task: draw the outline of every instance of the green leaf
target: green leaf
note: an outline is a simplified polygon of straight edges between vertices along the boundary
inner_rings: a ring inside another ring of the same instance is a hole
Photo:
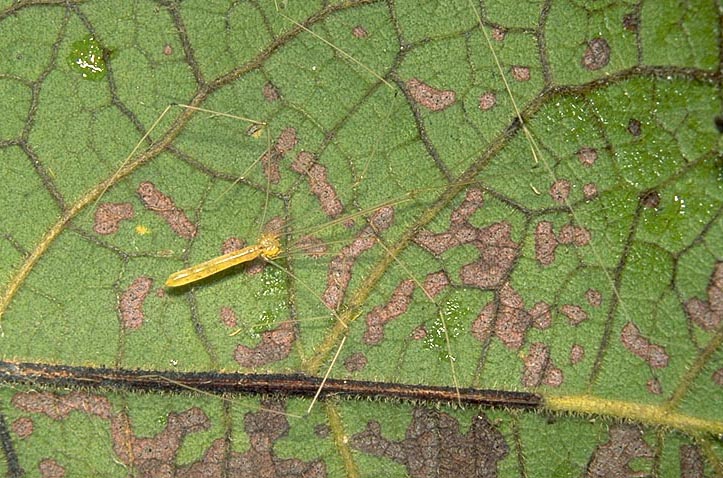
[[[0,269],[1,467],[7,476],[389,476],[715,476],[723,474],[723,413],[723,158],[720,126],[720,4],[711,0],[692,2],[577,1],[475,2],[186,2],[5,2],[0,13],[0,171]],[[257,241],[263,235],[279,235],[283,253],[268,264],[261,257],[183,287],[165,287],[169,274]],[[482,396],[502,406],[485,409],[471,402]],[[320,403],[312,397],[328,372]],[[78,58],[98,73],[78,70]]]

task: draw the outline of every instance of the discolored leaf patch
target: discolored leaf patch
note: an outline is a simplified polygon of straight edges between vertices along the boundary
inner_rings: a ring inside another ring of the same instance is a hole
[[[357,450],[394,461],[405,466],[410,477],[419,478],[434,476],[443,477],[459,477],[492,478],[498,476],[497,468],[499,462],[507,456],[510,448],[501,434],[482,413],[475,416],[468,431],[462,435],[459,422],[451,416],[445,413],[424,408],[415,408],[412,414],[412,421],[408,428],[404,439],[400,441],[391,441],[383,436],[380,423],[373,421],[368,422],[365,430],[351,437],[351,446]]]

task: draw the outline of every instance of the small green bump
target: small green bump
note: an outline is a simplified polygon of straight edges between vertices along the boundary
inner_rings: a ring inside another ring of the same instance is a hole
[[[80,73],[84,79],[96,81],[103,79],[106,73],[106,64],[105,60],[107,52],[100,43],[92,35],[88,35],[81,40],[74,42],[70,53],[67,58],[68,64],[71,69]]]
[[[439,310],[439,314],[428,330],[423,342],[426,349],[438,351],[440,361],[453,361],[457,359],[449,353],[449,348],[453,349],[452,344],[453,340],[461,334],[463,330],[464,319],[469,313],[469,309],[461,304],[457,298],[449,298],[444,303]],[[450,348],[447,344],[447,336],[450,342]],[[445,325],[447,333],[445,337]]]

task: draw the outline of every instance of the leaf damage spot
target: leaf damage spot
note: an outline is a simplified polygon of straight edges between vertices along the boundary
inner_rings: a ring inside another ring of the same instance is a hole
[[[360,25],[356,25],[352,30],[352,35],[356,38],[360,39],[365,38],[369,35],[368,34],[367,30],[362,26]]]
[[[236,329],[238,326],[238,318],[236,312],[231,307],[223,306],[219,312],[220,320],[222,324],[229,328]]]
[[[275,329],[264,331],[261,335],[261,341],[257,346],[252,348],[241,344],[237,345],[234,355],[235,360],[243,367],[252,368],[263,366],[278,361],[285,359],[289,355],[292,345],[296,338],[296,332],[293,322],[288,320],[283,322]]]
[[[455,91],[449,90],[440,90],[428,85],[417,78],[412,78],[406,82],[406,87],[412,99],[418,103],[432,111],[441,111],[454,104],[456,97]]]
[[[482,94],[479,99],[479,108],[483,111],[487,111],[491,109],[495,106],[497,101],[496,95],[493,91],[489,91]]]
[[[362,339],[365,344],[371,345],[375,345],[381,342],[384,337],[384,327],[387,323],[405,313],[412,301],[412,295],[415,288],[415,284],[410,278],[400,283],[395,289],[388,303],[376,307],[366,316],[366,330]]]
[[[571,326],[576,326],[585,321],[589,319],[587,312],[578,305],[570,304],[565,304],[560,309],[561,313],[567,317],[569,322]]]
[[[631,322],[626,323],[621,332],[620,339],[626,349],[646,362],[653,368],[662,368],[667,367],[669,359],[668,355],[663,347],[655,344],[641,334],[639,328]]]
[[[492,30],[492,38],[496,41],[500,42],[504,40],[507,32],[507,30],[503,28],[498,27],[494,27]]]
[[[93,229],[97,234],[106,235],[114,234],[118,231],[121,220],[128,220],[134,218],[134,210],[131,203],[102,203],[96,210],[94,216],[94,222]]]
[[[600,307],[602,303],[602,294],[596,289],[590,288],[585,292],[585,297],[589,305],[593,307]]]
[[[681,445],[679,449],[681,474],[681,478],[704,478],[704,460],[699,447],[695,445]]]
[[[20,417],[12,422],[11,427],[13,432],[18,438],[23,439],[27,438],[33,433],[34,427],[34,423],[32,419],[27,417]]]
[[[516,81],[521,82],[525,82],[531,80],[531,71],[529,67],[525,66],[521,66],[517,65],[511,67],[511,72],[512,76]]]
[[[343,211],[343,207],[332,184],[328,181],[327,168],[316,161],[316,157],[311,152],[302,151],[297,155],[296,159],[291,165],[292,170],[307,177],[312,193],[317,197],[325,214],[332,218],[339,216]]]
[[[480,257],[475,261],[463,266],[460,272],[460,278],[464,284],[484,289],[498,287],[509,273],[518,254],[519,245],[511,240],[511,225],[507,222],[500,222],[484,228],[478,228],[467,222],[474,212],[482,206],[483,202],[482,191],[475,189],[470,189],[467,193],[463,202],[452,212],[450,228],[446,231],[438,234],[425,230],[420,231],[414,238],[414,242],[436,256],[452,248],[467,244],[472,244],[480,251]]]
[[[706,331],[711,332],[717,330],[723,320],[723,262],[717,262],[707,288],[707,301],[696,298],[689,299],[685,304],[685,309],[691,321],[696,325]]]
[[[549,305],[543,302],[539,302],[528,312],[525,308],[524,301],[518,292],[507,283],[498,291],[498,304],[491,302],[483,308],[473,323],[471,329],[473,337],[483,343],[493,335],[498,337],[501,342],[508,348],[512,350],[518,350],[523,345],[526,333],[530,326],[543,329],[549,327],[551,320]]]
[[[609,441],[596,447],[589,463],[585,478],[600,478],[613,477],[630,478],[648,475],[647,472],[634,470],[629,465],[641,459],[651,460],[654,456],[654,451],[645,441],[642,436],[642,430],[632,425],[612,425],[609,430]]]
[[[644,208],[649,209],[657,209],[660,204],[661,199],[659,194],[656,190],[652,190],[644,193],[640,198],[640,202]]]
[[[322,296],[323,303],[330,309],[335,310],[339,307],[351,279],[351,270],[357,258],[364,252],[371,249],[376,242],[376,234],[384,231],[391,226],[394,216],[394,209],[387,206],[379,209],[369,219],[371,224],[362,229],[348,246],[344,247],[330,263],[327,275],[327,286]]]
[[[598,158],[598,154],[596,149],[591,147],[584,147],[578,150],[577,155],[579,161],[582,165],[586,167],[590,167],[594,165]]]
[[[535,234],[535,253],[536,259],[542,266],[548,266],[554,262],[557,247],[561,244],[566,245],[573,245],[577,247],[585,246],[589,244],[591,239],[590,233],[587,229],[569,224],[565,224],[556,238],[553,228],[553,224],[548,221],[542,221],[537,224]]]
[[[581,61],[584,68],[591,71],[598,70],[608,65],[610,58],[611,49],[608,43],[604,38],[598,37],[587,42],[587,47],[584,53]]]
[[[646,383],[646,387],[651,394],[658,395],[662,394],[662,385],[658,379],[653,377],[649,379]]]
[[[549,191],[550,195],[554,201],[560,204],[565,204],[569,196],[571,189],[571,184],[568,180],[564,179],[557,179],[551,186]]]
[[[278,184],[280,180],[280,163],[286,153],[293,149],[297,145],[298,140],[295,128],[287,127],[281,133],[270,149],[262,156],[261,160],[263,167],[264,173],[269,182],[273,184]]]
[[[272,102],[279,100],[281,96],[280,90],[271,82],[268,82],[263,85],[262,94],[267,101]]]
[[[131,330],[138,329],[143,324],[144,318],[143,306],[144,302],[151,290],[153,282],[149,277],[142,276],[135,279],[121,295],[119,302],[119,313],[122,327]]]
[[[166,221],[166,222],[177,235],[186,239],[192,239],[197,234],[197,228],[188,218],[182,210],[176,207],[172,200],[162,192],[156,188],[154,183],[147,181],[139,184],[137,191],[139,197],[145,208],[157,214]]]
[[[549,346],[540,342],[532,343],[529,353],[524,357],[524,370],[522,378],[522,384],[526,387],[537,387],[543,384],[554,387],[559,387],[563,382],[564,376],[562,370],[555,366],[552,361]]]
[[[48,392],[37,392],[33,391],[16,393],[11,400],[12,405],[16,408],[28,413],[43,414],[56,421],[66,419],[73,410],[105,419],[110,419],[112,415],[112,410],[110,402],[106,397],[79,392],[72,392],[66,395],[59,395]]]
[[[390,441],[381,434],[381,425],[376,421],[368,422],[365,430],[351,437],[351,447],[366,453],[392,460],[405,466],[409,476],[413,478],[435,477],[484,478],[493,478],[498,476],[497,464],[509,454],[509,448],[503,436],[485,416],[481,414],[474,417],[468,431],[464,434],[460,433],[460,425],[458,421],[446,413],[424,408],[416,408],[412,414],[412,420],[406,432],[405,438],[400,441]]]
[[[166,56],[171,56],[173,53],[173,49],[171,45],[170,44],[166,44],[163,49],[163,54]]]
[[[360,371],[364,369],[368,363],[367,357],[361,352],[356,352],[345,359],[344,365],[347,371],[351,372],[355,372]]]
[[[642,126],[640,121],[634,118],[633,118],[631,119],[630,119],[628,124],[627,129],[630,134],[635,137],[639,137],[642,133]]]
[[[294,250],[297,250],[311,258],[317,259],[324,256],[328,249],[327,244],[319,238],[311,235],[304,236],[294,243]]]
[[[583,195],[585,199],[585,200],[589,201],[597,197],[598,193],[597,185],[594,183],[586,183],[583,187]]]
[[[717,385],[723,387],[723,368],[721,368],[717,370],[712,374],[712,381]]]
[[[628,31],[633,32],[638,31],[640,24],[640,15],[636,12],[632,12],[627,14],[623,18],[623,28]]]
[[[195,407],[179,412],[168,412],[164,429],[152,437],[140,437],[133,434],[133,423],[126,412],[113,413],[111,404],[106,397],[80,392],[74,392],[64,395],[47,392],[22,392],[14,395],[12,405],[26,412],[43,414],[55,420],[67,419],[71,411],[98,417],[109,422],[110,434],[117,460],[140,476],[218,477],[231,476],[298,477],[321,478],[326,476],[325,464],[319,459],[307,463],[294,458],[278,458],[273,451],[274,442],[288,434],[288,420],[283,416],[284,406],[276,402],[262,401],[263,410],[247,413],[244,418],[244,428],[251,444],[250,449],[242,454],[229,450],[229,442],[223,438],[213,441],[200,460],[188,465],[177,465],[179,451],[187,435],[209,430],[213,423],[200,408]]]
[[[41,478],[62,478],[66,476],[65,468],[53,459],[49,458],[45,458],[38,465]]]
[[[584,359],[585,354],[584,347],[579,344],[573,344],[570,351],[570,362],[573,366],[579,363]]]

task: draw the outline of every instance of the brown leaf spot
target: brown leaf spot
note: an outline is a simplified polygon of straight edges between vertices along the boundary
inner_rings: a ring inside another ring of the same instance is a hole
[[[525,310],[522,297],[506,282],[499,292],[499,306],[495,326],[495,335],[509,348],[515,350],[519,349],[524,342],[525,334],[531,323],[532,318],[529,313]]]
[[[413,411],[412,418],[404,439],[400,441],[391,441],[382,436],[380,424],[376,421],[368,421],[366,429],[351,437],[351,447],[366,453],[392,460],[405,466],[408,476],[415,478],[437,477],[446,478],[493,478],[498,476],[497,467],[499,462],[507,456],[509,448],[502,435],[482,413],[474,417],[467,433],[461,435],[459,422],[448,414],[434,410],[423,408],[418,408]]]
[[[581,164],[586,167],[591,167],[596,161],[598,157],[597,151],[595,148],[587,147],[582,147],[577,153],[578,158]]]
[[[420,231],[414,238],[415,243],[435,255],[439,255],[452,248],[467,244],[472,244],[480,251],[479,259],[463,267],[460,274],[463,283],[485,289],[498,286],[502,283],[512,266],[519,250],[519,245],[511,240],[511,225],[507,222],[502,222],[483,228],[475,227],[467,221],[483,204],[483,196],[481,190],[471,189],[467,193],[463,202],[452,212],[450,229],[441,233],[433,233],[426,230]]]
[[[489,303],[482,309],[473,323],[471,329],[472,336],[483,343],[490,337],[493,332],[493,328],[495,313],[495,306],[493,303]]]
[[[558,243],[553,230],[553,223],[546,221],[542,221],[537,224],[535,234],[535,253],[536,259],[541,265],[546,266],[552,264],[555,259],[555,253]]]
[[[589,244],[591,237],[590,231],[582,227],[574,226],[571,224],[566,224],[561,230],[558,236],[558,240],[560,244],[572,244],[578,247],[585,246]]]
[[[567,317],[569,321],[570,325],[576,326],[585,321],[589,319],[587,312],[580,307],[576,305],[566,304],[561,307],[561,313]]]
[[[292,163],[291,168],[300,175],[306,175],[312,192],[318,199],[325,214],[332,218],[336,217],[343,212],[343,207],[332,184],[328,180],[326,167],[317,163],[314,154],[302,150],[297,156],[296,160]]]
[[[270,82],[264,84],[262,92],[263,96],[267,101],[271,102],[276,101],[282,97],[279,90],[275,85]]]
[[[390,226],[393,220],[394,214],[392,207],[382,207],[370,217],[371,225],[362,229],[351,244],[343,248],[339,253],[330,263],[327,275],[327,287],[322,295],[323,302],[332,310],[336,310],[340,305],[351,278],[351,270],[357,258],[364,252],[372,248],[376,241],[375,231],[382,232]]]
[[[658,345],[654,344],[648,339],[641,335],[637,326],[629,321],[622,329],[620,337],[621,341],[626,349],[646,362],[653,368],[663,368],[668,366],[669,357],[664,348]]]
[[[707,288],[707,302],[697,298],[688,299],[685,304],[685,308],[688,315],[692,322],[704,330],[710,332],[717,330],[723,320],[723,262],[717,262]]]
[[[656,395],[660,395],[662,392],[662,386],[658,379],[656,378],[651,378],[646,382],[646,387],[650,393]]]
[[[694,445],[681,445],[679,449],[681,474],[679,478],[704,478],[704,460],[701,452],[698,446]]]
[[[463,267],[460,273],[460,278],[464,284],[474,286],[485,289],[499,286],[506,278],[513,266],[518,254],[520,245],[511,240],[511,225],[507,222],[501,222],[485,228],[476,229],[476,237],[472,244],[481,252],[478,260]]]
[[[365,28],[360,25],[356,25],[352,30],[352,34],[355,38],[362,39],[360,38],[365,38],[369,35]]]
[[[531,80],[531,72],[529,67],[523,66],[512,66],[511,71],[512,76],[516,81],[523,82]]]
[[[613,425],[609,431],[609,441],[596,447],[588,466],[586,478],[607,478],[611,477],[630,478],[643,476],[645,473],[634,470],[630,467],[630,463],[637,459],[653,459],[654,451],[644,440],[642,436],[642,430],[632,425]]]
[[[542,302],[537,302],[529,312],[532,319],[532,325],[536,328],[542,330],[549,328],[552,324],[552,316],[549,304]]]
[[[410,337],[414,340],[420,340],[424,339],[427,335],[427,333],[426,329],[424,325],[420,325],[414,329],[410,335]]]
[[[368,363],[368,360],[365,355],[361,352],[356,352],[345,359],[344,364],[345,368],[350,372],[355,372],[360,371],[364,369]]]
[[[164,430],[152,437],[139,437],[133,434],[130,419],[126,414],[115,415],[111,421],[111,434],[114,444],[114,450],[120,462],[134,469],[138,476],[176,476],[175,458],[186,435],[209,429],[211,425],[210,421],[201,409],[195,407],[179,413],[173,412],[168,413]]]
[[[252,348],[241,344],[237,345],[234,355],[235,360],[243,367],[248,368],[253,368],[262,366],[285,359],[289,354],[296,337],[296,332],[293,322],[289,321],[284,321],[276,328],[262,333],[261,341],[257,346]]]
[[[230,307],[222,307],[219,312],[221,323],[227,327],[232,328],[236,328],[238,325],[238,321],[237,316],[234,310]]]
[[[148,277],[142,276],[135,279],[121,295],[119,303],[119,313],[122,326],[126,329],[132,330],[141,327],[144,319],[143,304],[149,293],[153,284],[153,280]]]
[[[640,18],[638,13],[635,12],[624,15],[623,20],[623,26],[627,31],[636,32],[639,28],[640,22]]]
[[[64,467],[54,460],[49,458],[45,458],[38,465],[41,478],[61,478],[65,477],[66,473]]]
[[[573,365],[580,363],[584,358],[585,353],[582,345],[577,344],[573,344],[570,351],[570,363]]]
[[[484,111],[490,110],[492,108],[496,105],[496,95],[493,91],[489,91],[482,94],[479,99],[479,108]]]
[[[316,259],[324,256],[328,249],[328,246],[320,239],[314,236],[308,235],[304,236],[294,243],[294,250]]]
[[[494,27],[492,30],[492,38],[496,41],[500,42],[504,40],[507,32],[505,29],[498,27]]]
[[[424,290],[432,297],[436,297],[440,293],[447,287],[448,287],[450,283],[449,279],[444,271],[439,271],[437,272],[428,274],[425,278],[423,285]]]
[[[34,423],[32,419],[27,417],[20,417],[12,422],[11,427],[14,434],[20,439],[24,439],[31,435],[34,429]]]
[[[563,179],[559,179],[552,184],[549,191],[550,195],[554,201],[560,204],[563,204],[568,200],[571,189],[571,183],[567,180]]]
[[[598,193],[597,185],[594,183],[586,183],[583,187],[583,195],[585,199],[589,201],[596,197],[597,197]]]
[[[190,221],[182,210],[176,207],[172,200],[167,196],[157,189],[153,183],[147,181],[139,184],[137,191],[139,197],[145,208],[157,214],[166,221],[166,222],[176,234],[183,238],[188,239],[195,237],[197,230],[195,225]]]
[[[173,49],[171,45],[170,44],[166,44],[163,49],[163,53],[165,56],[169,56],[173,54]]]
[[[412,78],[406,82],[406,87],[413,100],[419,104],[433,111],[441,111],[452,105],[455,101],[456,97],[455,92],[450,90],[439,90],[428,85],[416,78]]]
[[[598,37],[588,41],[586,50],[583,55],[582,62],[583,67],[592,71],[600,69],[608,65],[611,51],[608,42],[603,38]]]
[[[585,296],[588,304],[594,307],[600,307],[602,303],[602,294],[596,289],[591,288],[586,291]]]
[[[629,121],[627,129],[630,134],[635,137],[639,137],[641,135],[642,131],[642,126],[640,121],[636,119],[633,118],[629,120]]]
[[[96,210],[94,217],[94,221],[93,230],[97,233],[103,235],[113,234],[117,232],[121,221],[130,219],[134,217],[134,211],[131,203],[102,203]]]
[[[66,395],[59,395],[48,392],[22,392],[14,395],[11,401],[14,407],[26,412],[43,414],[54,420],[65,420],[72,411],[76,411],[96,416],[103,419],[109,419],[111,415],[111,405],[107,398],[82,392],[72,392]]]
[[[384,326],[389,322],[406,312],[412,300],[412,295],[414,291],[414,281],[407,279],[399,284],[395,289],[388,303],[374,308],[366,317],[366,330],[363,337],[363,343],[370,345],[375,345],[381,342],[384,337]]]
[[[261,157],[264,173],[269,182],[276,185],[280,180],[280,163],[286,153],[295,147],[298,142],[295,128],[287,127],[281,133],[270,149]]]
[[[659,193],[654,190],[650,190],[652,191],[648,191],[641,195],[640,202],[642,206],[648,209],[657,209],[660,203],[661,198]]]
[[[717,370],[712,374],[712,381],[719,386],[723,387],[723,368],[721,368]]]
[[[560,386],[563,381],[563,373],[559,368],[555,367],[551,359],[549,347],[540,341],[532,344],[529,352],[524,359],[524,370],[522,380],[522,384],[527,387],[536,387],[543,384],[554,387]]]

